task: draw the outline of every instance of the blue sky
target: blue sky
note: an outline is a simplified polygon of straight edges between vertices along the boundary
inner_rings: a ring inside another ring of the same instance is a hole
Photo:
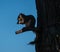
[[[36,13],[35,0],[0,0],[0,52],[35,52],[35,50],[34,46],[28,45],[27,45],[30,41],[34,40],[35,36],[35,35],[32,31],[26,32],[25,32],[21,34],[16,35],[15,32],[17,30],[22,28],[23,27],[25,26],[23,25],[18,25],[16,24],[17,20],[17,17],[19,13],[23,13],[27,15],[31,14],[35,16],[36,20],[37,19],[36,15],[37,17]]]

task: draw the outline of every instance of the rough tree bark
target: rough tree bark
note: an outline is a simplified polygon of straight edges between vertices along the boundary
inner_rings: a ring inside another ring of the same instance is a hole
[[[56,48],[56,41],[55,41],[56,34],[59,34],[57,33],[57,29],[56,28],[57,26],[56,23],[58,23],[58,20],[56,20],[58,16],[59,19],[60,20],[60,18],[59,18],[60,16],[59,16],[60,14],[59,14],[60,12],[57,11],[57,10],[60,9],[59,7],[60,7],[60,4],[57,4],[58,2],[60,3],[60,1],[59,0],[35,0],[36,3],[36,9],[37,9],[37,28],[38,29],[36,33],[36,44],[35,44],[36,52],[58,52]],[[57,6],[58,6],[58,9],[57,9]],[[59,5],[59,6],[58,5]],[[58,14],[57,14],[58,13]],[[59,15],[58,14],[59,14]],[[59,21],[60,22],[60,21]],[[60,24],[60,23],[59,23]],[[60,30],[60,29],[59,30]],[[60,31],[59,32],[60,32]],[[60,37],[60,36],[59,36]]]

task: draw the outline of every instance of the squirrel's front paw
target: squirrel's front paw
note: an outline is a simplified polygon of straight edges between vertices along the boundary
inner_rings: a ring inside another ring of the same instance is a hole
[[[14,33],[16,34],[22,33],[22,30],[19,30]]]
[[[20,32],[16,31],[15,34],[18,34]]]

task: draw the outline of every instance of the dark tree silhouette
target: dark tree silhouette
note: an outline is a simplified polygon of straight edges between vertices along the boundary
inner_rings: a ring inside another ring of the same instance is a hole
[[[58,0],[35,0],[36,4],[37,14],[37,29],[38,29],[36,33],[36,43],[35,44],[36,52],[58,52],[59,50],[59,46],[58,48],[60,41],[59,42],[60,36],[60,1]]]

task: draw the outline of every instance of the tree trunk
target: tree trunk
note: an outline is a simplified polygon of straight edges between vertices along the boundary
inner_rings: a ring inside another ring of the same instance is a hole
[[[56,30],[56,24],[57,20],[56,20],[58,15],[55,13],[59,13],[57,12],[57,8],[56,3],[60,1],[50,0],[35,0],[36,2],[37,16],[37,29],[38,29],[36,33],[36,45],[35,43],[36,52],[57,52],[56,45],[55,36],[56,38],[57,31],[56,33],[57,28]],[[58,4],[57,3],[57,5],[58,5]],[[60,5],[59,4],[59,6],[60,6]],[[59,17],[60,17],[60,16],[59,15]],[[59,30],[60,30],[60,29],[59,28]]]

